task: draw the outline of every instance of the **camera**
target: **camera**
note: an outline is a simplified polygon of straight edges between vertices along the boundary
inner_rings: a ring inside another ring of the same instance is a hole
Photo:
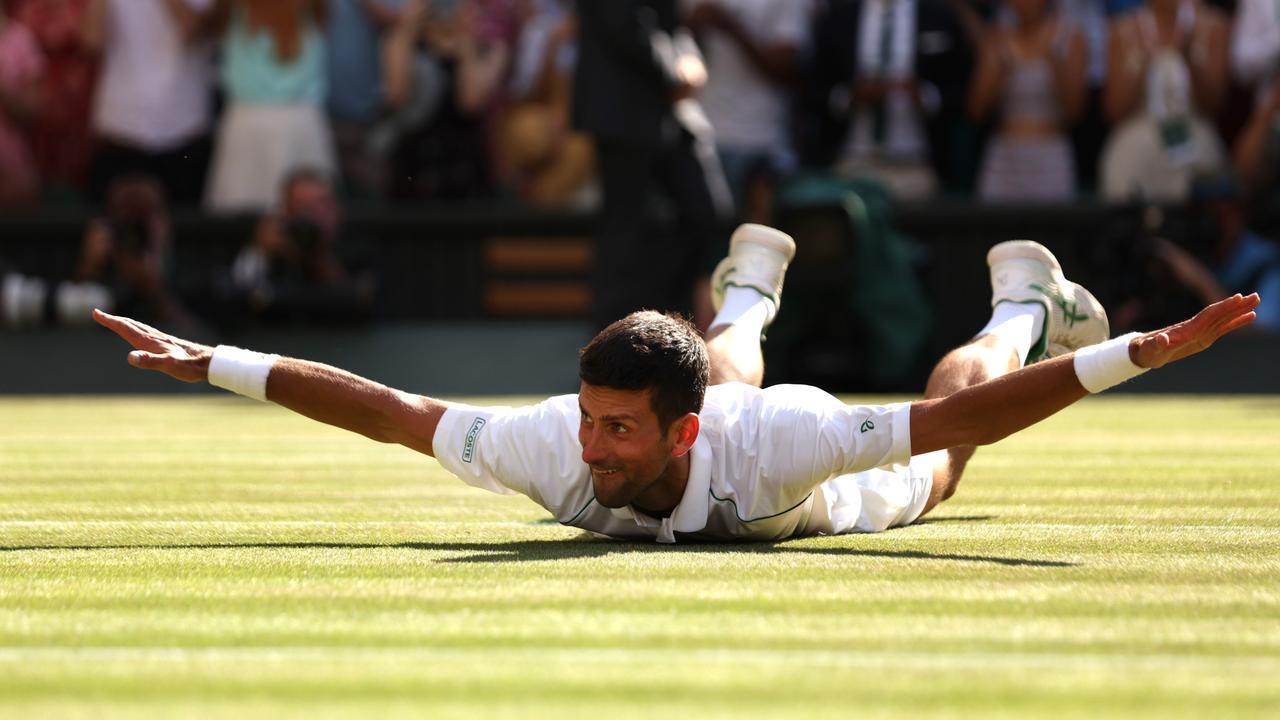
[[[137,220],[126,220],[114,219],[109,222],[111,237],[117,248],[126,253],[133,255],[141,254],[147,249],[149,233],[145,222]]]
[[[319,224],[309,218],[301,217],[287,219],[284,229],[286,238],[305,254],[309,254],[318,248],[323,240],[323,231]]]

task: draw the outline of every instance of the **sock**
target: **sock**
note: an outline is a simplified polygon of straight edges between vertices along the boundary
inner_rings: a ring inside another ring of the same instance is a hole
[[[1025,364],[1030,350],[1043,333],[1045,322],[1045,311],[1042,305],[1032,303],[999,302],[993,309],[991,319],[983,329],[976,334],[974,338],[989,335],[994,335],[1014,345],[1021,364]]]
[[[726,288],[724,301],[721,308],[708,329],[723,325],[736,325],[753,331],[757,334],[761,334],[765,326],[776,312],[772,300],[751,288],[731,286]]]

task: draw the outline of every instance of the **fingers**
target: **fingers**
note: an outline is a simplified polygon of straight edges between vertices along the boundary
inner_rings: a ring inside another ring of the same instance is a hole
[[[131,326],[125,323],[126,318],[109,314],[95,308],[92,314],[93,320],[102,326],[114,332],[122,338],[131,343],[136,345],[135,338],[137,331]]]
[[[1148,335],[1138,340],[1137,357],[1139,365],[1146,367],[1159,367],[1205,350],[1223,336],[1250,323],[1257,317],[1253,310],[1260,302],[1259,296],[1254,293],[1248,296],[1237,294],[1207,306],[1193,318]]]
[[[109,314],[95,308],[93,312],[93,319],[101,325],[120,334],[122,330],[143,334],[150,333],[154,334],[159,333],[155,329],[126,317]]]
[[[138,321],[125,317],[113,315],[94,309],[93,314],[94,321],[112,331],[138,349],[153,350],[162,350],[172,338],[166,334]]]
[[[1205,309],[1214,311],[1210,327],[1214,333],[1214,339],[1251,322],[1257,315],[1252,311],[1260,304],[1260,298],[1257,293],[1253,293],[1248,296],[1237,294]]]
[[[1179,342],[1201,341],[1209,344],[1226,333],[1251,321],[1243,318],[1251,313],[1260,301],[1256,293],[1249,296],[1235,295],[1212,304],[1200,311],[1195,317],[1166,329],[1174,334]]]
[[[110,329],[122,319],[117,316],[111,315],[96,308],[92,312],[92,318],[99,324]]]
[[[1256,312],[1249,311],[1232,319],[1224,325],[1219,334],[1219,337],[1242,327],[1252,322],[1257,317]]]

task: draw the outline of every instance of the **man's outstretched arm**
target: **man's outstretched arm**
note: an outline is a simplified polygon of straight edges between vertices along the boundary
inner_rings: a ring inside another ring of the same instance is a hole
[[[913,403],[911,410],[911,451],[913,455],[949,448],[993,443],[1046,418],[1089,394],[1077,373],[1075,355],[1066,355],[1036,364],[966,388],[946,397]],[[1190,319],[1162,329],[1134,337],[1128,344],[1128,359],[1139,368],[1158,368],[1206,349],[1222,336],[1254,320],[1259,298],[1256,293],[1248,296],[1237,295],[1212,304]]]
[[[272,365],[266,387],[266,399],[315,420],[358,433],[380,442],[397,443],[428,455],[433,455],[432,444],[436,428],[447,405],[439,400],[403,392],[324,364],[282,357]],[[207,381],[214,348],[183,340],[131,319],[94,311],[94,320],[114,332],[135,348],[127,358],[134,367],[159,371],[186,382]]]

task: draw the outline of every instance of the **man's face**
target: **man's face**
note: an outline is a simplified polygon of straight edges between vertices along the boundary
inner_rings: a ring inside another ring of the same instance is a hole
[[[606,507],[617,508],[631,504],[636,498],[655,485],[673,458],[673,441],[662,430],[650,403],[650,390],[620,390],[581,383],[579,397],[580,411],[579,439],[582,447],[582,460],[590,466],[592,482],[597,502]]]

